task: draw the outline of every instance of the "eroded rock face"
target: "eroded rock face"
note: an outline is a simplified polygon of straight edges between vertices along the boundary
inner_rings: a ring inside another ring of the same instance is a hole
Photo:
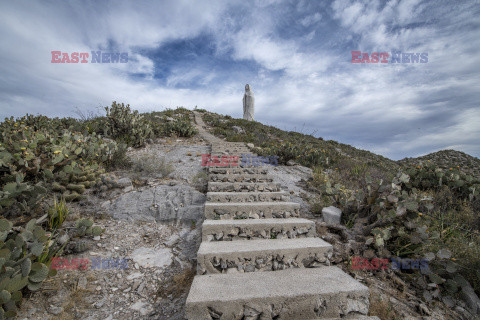
[[[243,119],[251,121],[254,121],[254,101],[255,101],[253,92],[248,84],[246,84],[245,89],[245,93],[243,99]]]
[[[165,185],[159,185],[123,194],[112,202],[106,210],[111,213],[113,217],[122,219],[166,222],[172,224],[180,224],[185,223],[190,225],[193,221],[198,224],[203,220],[203,212],[205,199],[205,195],[199,192],[191,187],[184,185],[169,186]]]

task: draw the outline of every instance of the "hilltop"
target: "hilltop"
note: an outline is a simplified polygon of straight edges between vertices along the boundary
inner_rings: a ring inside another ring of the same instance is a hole
[[[480,176],[480,159],[469,155],[463,152],[454,150],[442,150],[422,156],[414,158],[405,158],[397,162],[403,165],[417,165],[422,164],[426,162],[430,162],[434,165],[440,168],[448,170],[451,168],[459,168],[462,173],[471,175],[476,176]]]
[[[19,287],[10,286],[12,300],[3,305],[13,312],[20,304],[22,295],[30,297],[20,311],[23,318],[44,319],[54,315],[66,317],[74,312],[80,315],[119,319],[137,317],[182,319],[184,301],[195,271],[195,255],[199,244],[207,182],[200,155],[211,152],[193,120],[193,112],[184,108],[141,114],[115,101],[104,116],[94,116],[81,119],[28,116],[17,119],[10,118],[0,124],[0,179],[2,186],[0,193],[1,229],[5,242],[3,249],[13,252],[8,263],[17,273],[4,272],[0,276],[7,278],[22,272],[21,251],[32,261],[32,268]],[[315,221],[318,234],[336,248],[332,262],[370,287],[374,315],[387,319],[424,316],[447,319],[450,311],[455,309],[452,319],[468,319],[476,306],[475,293],[480,291],[480,275],[470,270],[480,270],[479,159],[451,150],[396,161],[331,140],[326,141],[320,138],[198,109],[210,133],[231,142],[245,142],[253,154],[278,156],[280,166],[268,169],[275,181],[286,185],[291,200],[300,204],[302,217]],[[82,258],[86,254],[91,257],[132,258],[128,269],[90,270],[57,270],[45,281],[53,257]],[[430,273],[417,270],[352,270],[352,257],[421,259],[428,258]],[[332,205],[342,210],[341,225],[328,225],[323,220],[322,209]],[[20,245],[25,251],[15,250]]]

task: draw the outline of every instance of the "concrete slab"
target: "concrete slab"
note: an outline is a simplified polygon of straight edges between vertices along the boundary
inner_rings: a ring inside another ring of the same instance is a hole
[[[231,202],[227,203],[209,202],[205,202],[205,218],[208,219],[220,220],[229,219],[253,219],[276,218],[285,218],[298,217],[300,213],[300,204],[293,202],[247,202],[241,203]]]
[[[300,218],[282,219],[273,219],[258,219],[236,220],[204,220],[202,227],[202,241],[222,241],[241,240],[272,239],[295,238],[314,237],[316,234],[315,222],[309,220]]]
[[[269,169],[260,167],[246,168],[236,167],[238,168],[209,168],[209,173],[212,174],[267,174]]]
[[[218,182],[272,182],[273,178],[270,176],[262,174],[209,174],[209,181],[213,182],[217,181]]]
[[[222,192],[207,192],[206,198],[207,202],[285,202],[290,200],[290,195],[286,192],[281,191],[279,192]]]
[[[324,268],[290,269],[273,272],[258,272],[230,274],[197,275],[194,279],[186,304],[186,318],[191,320],[220,319],[224,320],[245,319],[249,316],[256,320],[255,315],[262,319],[295,320],[342,317],[352,313],[367,314],[369,303],[369,289],[336,267],[322,267]]]
[[[332,245],[319,238],[309,238],[260,240],[242,241],[226,241],[202,242],[197,255],[197,274],[204,274],[220,273],[235,272],[254,272],[283,270],[289,268],[307,268],[324,266],[330,264],[329,258],[332,256]]]
[[[253,191],[270,192],[275,192],[282,191],[280,184],[271,182],[265,183],[260,183],[238,182],[234,183],[228,182],[208,182],[208,191],[217,192],[249,192]]]

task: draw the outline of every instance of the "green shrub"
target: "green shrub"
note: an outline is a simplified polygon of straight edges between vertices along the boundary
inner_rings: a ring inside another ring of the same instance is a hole
[[[164,134],[167,136],[175,135],[179,137],[189,137],[193,136],[198,133],[197,129],[192,125],[190,121],[186,120],[179,120],[175,121],[167,122],[164,126]]]
[[[153,130],[151,124],[142,117],[136,110],[132,112],[129,105],[118,104],[114,101],[111,107],[105,107],[106,113],[106,127],[108,136],[118,141],[124,142],[130,146],[139,147],[144,146],[146,139],[153,138]]]

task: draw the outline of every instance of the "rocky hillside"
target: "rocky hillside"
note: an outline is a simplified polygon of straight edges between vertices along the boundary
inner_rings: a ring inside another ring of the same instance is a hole
[[[20,319],[133,319],[183,319],[185,299],[195,272],[195,256],[199,245],[207,178],[201,163],[202,155],[211,151],[194,122],[192,112],[184,108],[141,114],[115,101],[104,116],[79,119],[30,116],[0,122],[0,237],[0,259],[6,260],[0,274],[1,313],[7,318],[18,314]],[[269,173],[275,182],[284,185],[291,201],[299,203],[301,216],[316,222],[317,233],[336,248],[332,263],[370,287],[373,313],[383,319],[471,319],[477,310],[476,294],[480,293],[480,236],[478,159],[456,151],[441,151],[421,158],[396,161],[350,146],[231,117],[199,110],[208,131],[223,140],[248,143],[253,154],[278,156],[280,166],[272,168]],[[352,269],[352,257],[368,259],[427,259],[430,267],[428,272],[412,269]],[[341,225],[331,225],[323,221],[323,208],[334,205],[342,211]]]
[[[430,162],[434,165],[440,168],[448,170],[451,168],[458,168],[462,173],[474,176],[480,176],[480,159],[469,155],[463,152],[454,150],[443,150],[428,154],[427,155],[415,158],[405,158],[397,162],[403,165],[417,165],[422,164],[426,162]]]

